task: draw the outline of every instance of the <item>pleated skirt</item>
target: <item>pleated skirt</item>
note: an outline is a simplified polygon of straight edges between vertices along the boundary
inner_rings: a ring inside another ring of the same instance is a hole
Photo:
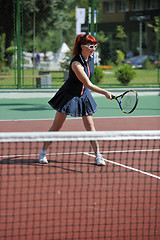
[[[91,115],[97,111],[97,105],[91,94],[90,90],[88,89],[86,89],[82,96],[78,97],[79,96],[74,96],[63,89],[59,89],[58,91],[52,99],[48,102],[53,108],[59,112],[64,113],[62,114],[69,115],[75,117],[80,117],[84,116]]]

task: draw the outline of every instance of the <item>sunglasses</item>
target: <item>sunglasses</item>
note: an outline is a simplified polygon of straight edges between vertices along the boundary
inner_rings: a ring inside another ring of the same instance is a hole
[[[86,47],[90,49],[90,50],[95,49],[97,48],[97,44],[95,45],[83,45]]]

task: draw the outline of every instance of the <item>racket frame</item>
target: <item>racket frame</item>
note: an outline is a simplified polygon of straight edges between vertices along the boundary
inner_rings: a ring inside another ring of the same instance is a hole
[[[128,90],[123,93],[117,96],[113,96],[113,100],[114,98],[118,103],[120,108],[123,113],[128,114],[132,113],[135,109],[137,105],[138,101],[138,95],[136,91],[134,90]],[[123,109],[121,105],[121,104],[123,97],[129,92],[134,92],[136,97],[136,101],[134,107],[128,112],[127,112],[124,110]],[[119,97],[120,99],[121,100],[118,99]]]

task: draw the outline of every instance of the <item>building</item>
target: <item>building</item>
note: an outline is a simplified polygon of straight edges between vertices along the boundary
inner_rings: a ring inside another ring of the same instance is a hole
[[[127,41],[125,43],[125,50],[124,51],[126,55],[128,51],[132,51],[136,55],[148,54],[150,55],[157,52],[157,39],[156,33],[152,27],[149,27],[149,24],[155,25],[155,17],[158,16],[160,17],[160,0],[102,0],[102,9],[101,22],[98,26],[98,31],[103,31],[107,37],[108,35],[110,39],[106,44],[102,44],[103,51],[105,51],[105,56],[101,56],[103,61],[107,54],[109,55],[108,59],[114,54],[112,50],[111,44],[113,45],[110,40],[112,39],[113,42],[117,26],[122,26],[127,37]]]

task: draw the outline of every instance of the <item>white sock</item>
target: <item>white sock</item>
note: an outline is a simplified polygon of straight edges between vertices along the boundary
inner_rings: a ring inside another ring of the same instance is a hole
[[[95,153],[95,155],[96,157],[102,154],[99,153],[101,152],[99,152]]]
[[[46,155],[46,150],[44,149],[42,149],[41,152],[43,155]]]

